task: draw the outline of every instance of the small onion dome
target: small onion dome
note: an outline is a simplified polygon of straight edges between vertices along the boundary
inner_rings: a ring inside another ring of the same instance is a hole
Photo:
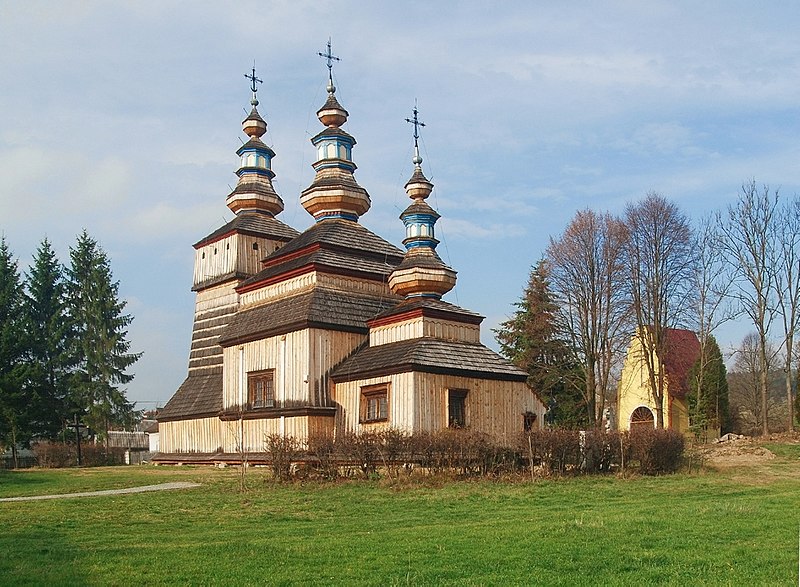
[[[250,113],[242,122],[243,133],[251,137],[262,137],[266,132],[267,128],[267,124],[258,112],[254,105]]]
[[[415,248],[408,250],[403,260],[389,276],[388,284],[394,294],[406,297],[430,297],[439,299],[455,286],[457,273],[445,264],[431,248]]]
[[[330,92],[325,104],[317,112],[318,118],[322,124],[331,127],[338,127],[342,125],[347,121],[349,114],[338,102],[333,92]]]
[[[424,200],[429,196],[433,188],[433,184],[426,178],[419,165],[415,165],[415,169],[411,177],[405,185],[406,192],[410,198],[417,200]]]

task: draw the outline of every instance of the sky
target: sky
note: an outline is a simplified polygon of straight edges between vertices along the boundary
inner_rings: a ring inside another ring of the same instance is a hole
[[[578,210],[589,208],[617,214],[652,190],[664,194],[694,220],[734,203],[743,182],[754,179],[789,196],[800,191],[800,6],[797,2],[690,1],[525,2],[263,1],[0,1],[0,228],[24,272],[41,240],[47,236],[64,263],[78,233],[85,229],[106,249],[133,322],[129,331],[132,350],[143,353],[126,392],[140,409],[164,405],[186,376],[194,306],[192,287],[193,244],[233,217],[224,202],[236,179],[242,120],[249,109],[249,82],[243,76],[255,65],[261,83],[258,108],[270,127],[264,139],[276,152],[274,185],[287,206],[279,219],[301,231],[313,222],[299,204],[299,194],[313,180],[314,149],[308,140],[322,128],[314,113],[324,102],[328,68],[318,54],[332,38],[338,99],[351,115],[344,128],[355,137],[356,180],[371,193],[372,207],[360,222],[399,247],[404,231],[398,216],[408,202],[403,186],[412,173],[413,129],[406,121],[416,103],[424,124],[420,145],[425,173],[436,186],[429,202],[443,216],[437,225],[440,256],[458,272],[458,285],[444,299],[484,315],[483,343],[496,348],[491,330],[512,313],[532,266]],[[739,323],[719,333],[723,348],[737,344],[748,325]]]

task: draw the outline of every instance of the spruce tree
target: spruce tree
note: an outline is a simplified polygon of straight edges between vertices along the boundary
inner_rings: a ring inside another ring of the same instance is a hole
[[[17,459],[17,445],[27,442],[31,437],[29,425],[30,416],[29,403],[25,387],[25,379],[28,371],[26,362],[28,353],[27,340],[23,317],[23,287],[18,268],[4,237],[0,237],[0,444],[11,446],[15,467]]]
[[[29,373],[30,399],[33,410],[32,426],[37,435],[53,439],[62,428],[64,422],[75,412],[70,397],[70,382],[74,360],[70,352],[73,339],[66,299],[66,290],[63,267],[57,258],[49,241],[44,239],[36,252],[33,265],[30,269],[27,278],[27,294],[25,300],[25,315],[30,341],[30,369]]]
[[[516,309],[513,315],[494,330],[502,354],[529,374],[528,382],[550,408],[549,416],[550,422],[567,427],[585,426],[587,412],[580,391],[580,370],[572,359],[573,354],[561,335],[557,322],[558,306],[550,289],[547,263],[541,259],[532,269],[521,300],[515,304]]]
[[[127,303],[118,296],[119,283],[113,280],[109,259],[97,242],[84,230],[78,237],[75,247],[70,249],[70,266],[67,272],[69,311],[75,331],[74,356],[76,366],[73,378],[73,391],[76,402],[85,415],[88,425],[106,438],[109,429],[116,425],[129,426],[134,416],[132,404],[128,402],[124,390],[119,387],[134,379],[126,370],[138,360],[140,354],[131,353],[126,329],[133,319],[123,311]]]
[[[693,428],[699,431],[704,429],[708,426],[719,426],[721,435],[731,431],[731,420],[729,406],[727,371],[721,351],[715,338],[709,334],[706,344],[705,361],[701,357],[692,368],[689,374],[690,389],[689,398],[689,407]]]

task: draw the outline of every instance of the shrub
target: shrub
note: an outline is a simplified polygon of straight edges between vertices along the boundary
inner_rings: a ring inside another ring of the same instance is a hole
[[[636,430],[630,433],[631,453],[631,460],[638,461],[640,473],[648,475],[655,475],[674,472],[678,470],[682,462],[685,442],[683,435],[675,431],[666,429],[649,429],[645,430]]]
[[[281,481],[285,481],[291,478],[291,470],[292,464],[301,458],[305,453],[300,442],[292,436],[283,436],[279,434],[271,434],[266,436],[264,445],[265,451],[270,456],[270,464],[274,479]]]

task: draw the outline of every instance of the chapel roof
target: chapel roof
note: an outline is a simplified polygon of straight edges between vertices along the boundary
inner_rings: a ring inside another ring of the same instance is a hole
[[[669,379],[669,394],[674,397],[685,398],[690,389],[689,380],[689,372],[695,364],[700,356],[700,343],[694,331],[683,329],[666,329],[666,353],[662,360],[665,371]]]
[[[332,371],[331,377],[336,382],[349,381],[412,371],[457,375],[487,379],[526,382],[528,374],[482,344],[457,341],[452,341],[426,337],[406,340],[361,349],[352,355]]]

